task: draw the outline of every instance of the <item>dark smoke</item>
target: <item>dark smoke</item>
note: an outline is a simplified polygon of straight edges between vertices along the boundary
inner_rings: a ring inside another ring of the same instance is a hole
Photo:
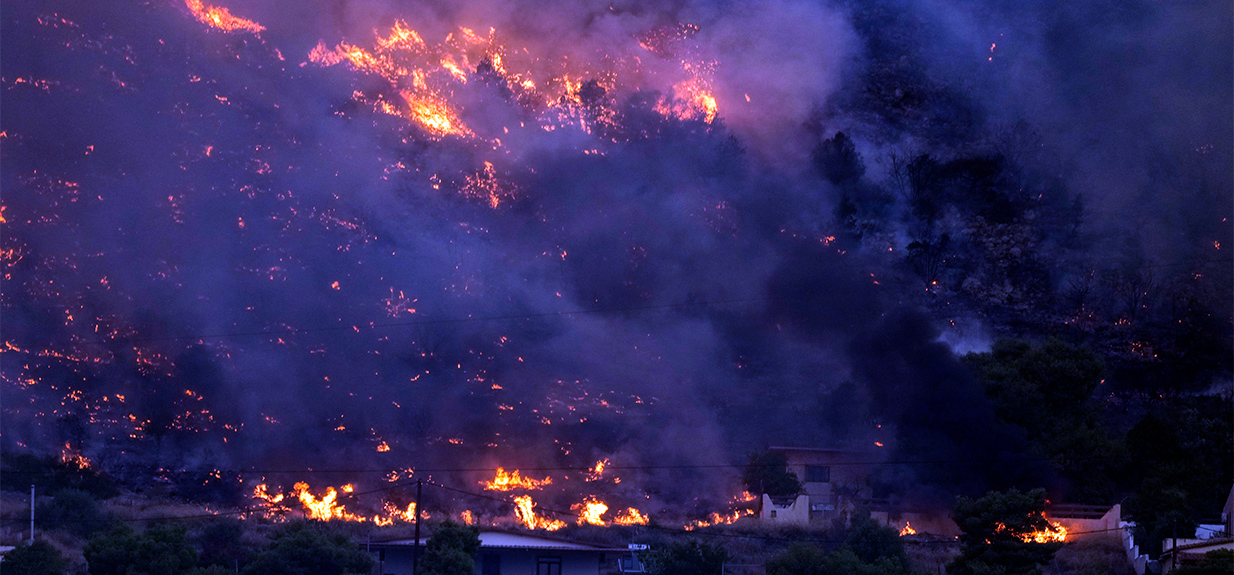
[[[1055,295],[1087,269],[1227,258],[1231,205],[1230,13],[1218,3],[1076,5],[1061,3],[874,2],[581,3],[566,9],[537,2],[424,3],[337,1],[227,3],[228,8],[269,28],[260,37],[209,30],[172,1],[6,4],[3,37],[4,339],[17,349],[3,354],[3,448],[57,451],[67,440],[110,469],[137,477],[153,468],[253,470],[287,484],[302,477],[262,473],[279,469],[365,468],[585,467],[604,457],[625,466],[728,464],[769,443],[868,449],[875,439],[891,441],[881,459],[922,462],[879,472],[889,485],[924,484],[931,499],[998,486],[1051,483],[1015,431],[999,423],[976,381],[952,352],[988,346],[988,334],[1057,329]],[[611,132],[545,131],[502,83],[477,72],[459,96],[467,123],[493,133],[522,121],[500,148],[438,137],[353,102],[352,91],[379,94],[389,86],[343,67],[300,66],[318,41],[367,43],[398,18],[434,42],[461,26],[500,30],[507,48],[527,47],[549,61],[609,62],[637,55],[646,72],[589,103],[620,119]],[[1039,201],[1034,239],[1042,261],[1022,262],[974,239],[948,239],[989,259],[954,263],[985,287],[1024,286],[1025,297],[992,303],[973,288],[926,292],[910,244],[936,246],[957,221]],[[718,120],[664,118],[653,104],[673,87],[659,81],[686,56],[714,62]],[[626,472],[622,496],[673,502],[732,495],[736,476],[715,471]],[[927,227],[909,185],[896,181],[895,161],[930,154],[952,207]],[[639,47],[639,35],[684,21],[700,28],[665,57]],[[499,207],[460,192],[486,161],[504,188]],[[835,149],[838,130],[856,142],[848,176],[830,178],[820,153]],[[972,208],[964,199],[986,184],[1011,191]],[[85,437],[66,438],[59,420],[93,421]],[[438,477],[474,486],[475,474],[442,472]],[[1217,286],[1217,317],[1230,317]],[[43,91],[28,79],[55,81]]]

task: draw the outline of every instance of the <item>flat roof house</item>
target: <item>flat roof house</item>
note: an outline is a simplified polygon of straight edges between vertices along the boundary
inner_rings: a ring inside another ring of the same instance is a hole
[[[611,562],[615,567],[619,559],[630,552],[625,548],[608,548],[525,534],[482,530],[479,535],[481,544],[476,559],[477,570],[474,575],[599,575],[602,564]],[[403,539],[366,545],[377,563],[379,575],[411,575],[415,539]],[[422,538],[421,553],[424,545],[428,538]]]

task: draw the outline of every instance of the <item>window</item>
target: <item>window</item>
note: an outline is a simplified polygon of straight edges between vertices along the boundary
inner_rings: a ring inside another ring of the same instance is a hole
[[[538,557],[536,575],[562,575],[561,557]]]
[[[482,556],[482,575],[501,575],[501,571],[500,567],[501,561],[501,556],[498,554],[489,553]]]
[[[811,483],[825,483],[830,482],[830,470],[829,466],[812,466],[808,465],[805,470],[806,482]]]
[[[774,510],[770,510],[770,517],[771,519],[775,519],[777,516],[777,511],[773,509]]]

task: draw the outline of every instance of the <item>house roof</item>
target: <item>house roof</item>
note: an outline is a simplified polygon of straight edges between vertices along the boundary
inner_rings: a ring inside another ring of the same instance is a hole
[[[604,547],[552,538],[516,533],[496,531],[481,531],[479,535],[482,549],[528,549],[566,551],[621,552],[628,550],[623,547]],[[375,543],[375,545],[396,546],[415,546],[415,539],[402,539]],[[425,537],[420,539],[422,546],[431,538]]]
[[[867,450],[841,449],[835,448],[800,447],[788,446],[771,446],[767,449],[774,452],[777,451],[783,452],[788,451],[821,454],[827,454],[847,456],[868,456],[872,453]]]
[[[1181,544],[1174,548],[1170,549],[1166,549],[1162,552],[1167,555],[1175,552],[1180,553],[1185,555],[1189,552],[1194,552],[1198,550],[1202,552],[1207,550],[1223,548],[1228,548],[1229,545],[1234,544],[1234,538],[1227,537],[1225,538],[1216,538],[1198,541],[1193,543]]]

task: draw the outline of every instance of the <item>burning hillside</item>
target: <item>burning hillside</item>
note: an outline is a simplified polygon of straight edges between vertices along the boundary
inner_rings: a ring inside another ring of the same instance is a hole
[[[736,521],[752,512],[733,462],[769,443],[880,447],[867,461],[885,490],[921,481],[925,498],[1051,475],[953,352],[989,348],[988,334],[1026,324],[1037,330],[1086,329],[1139,365],[1193,365],[1208,350],[1157,325],[1219,331],[1221,273],[1206,263],[1229,250],[1214,212],[1195,214],[1170,296],[1148,290],[1163,283],[1133,271],[1096,270],[1082,251],[1083,206],[1039,141],[995,123],[997,106],[917,71],[944,68],[878,52],[869,13],[790,0],[709,5],[592,4],[526,18],[520,6],[474,1],[452,8],[319,0],[294,9],[273,1],[126,0],[105,3],[45,2],[8,6],[4,15],[1,140],[3,197],[1,209],[3,449],[56,454],[79,468],[106,470],[124,483],[234,507],[250,517],[302,516],[390,525],[417,517],[410,487],[418,482],[437,498],[421,514],[549,531],[572,525],[676,524],[694,528]],[[983,71],[1014,56],[1013,42],[999,39],[997,58],[983,45],[962,69]],[[1194,168],[1224,182],[1202,143]]]

